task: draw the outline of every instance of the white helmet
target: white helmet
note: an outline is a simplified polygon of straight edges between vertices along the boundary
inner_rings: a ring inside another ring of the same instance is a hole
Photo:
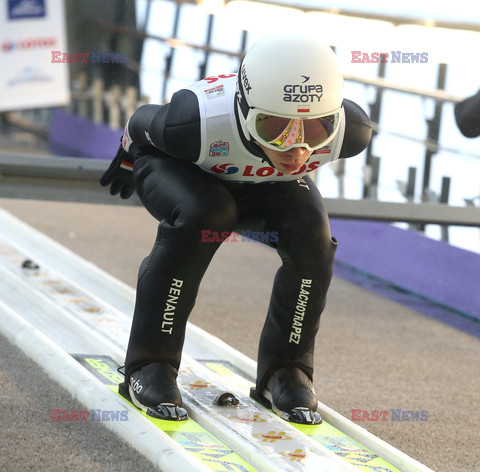
[[[254,44],[244,58],[240,67],[237,86],[237,100],[240,123],[247,139],[253,138],[262,145],[272,149],[285,151],[293,147],[305,147],[312,151],[324,146],[335,136],[342,118],[343,76],[336,55],[329,46],[312,36],[284,34],[265,37]]]

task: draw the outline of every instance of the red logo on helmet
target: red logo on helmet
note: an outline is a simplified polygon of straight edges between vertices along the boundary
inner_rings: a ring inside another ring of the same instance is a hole
[[[308,104],[307,106],[303,105],[304,106],[298,106],[297,108],[297,112],[300,113],[310,113],[310,107]]]

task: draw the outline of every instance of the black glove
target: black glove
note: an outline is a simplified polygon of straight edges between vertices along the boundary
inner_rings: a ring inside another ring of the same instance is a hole
[[[133,159],[123,148],[121,144],[116,155],[109,167],[102,176],[100,180],[100,184],[105,187],[110,185],[110,194],[116,196],[119,192],[122,199],[127,199],[134,193],[135,189],[133,178]]]

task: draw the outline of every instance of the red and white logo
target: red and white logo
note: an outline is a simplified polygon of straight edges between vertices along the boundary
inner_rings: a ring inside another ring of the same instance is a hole
[[[214,172],[218,174],[233,174],[238,172],[240,168],[236,167],[233,163],[225,163],[223,164],[219,164],[215,165],[210,169]]]
[[[300,113],[310,113],[310,106],[308,105],[299,105],[297,108],[297,112]]]
[[[130,137],[128,129],[129,124],[129,120],[128,120],[125,126],[124,133],[122,139],[122,146],[126,152],[128,152],[130,147],[133,142],[131,138]]]

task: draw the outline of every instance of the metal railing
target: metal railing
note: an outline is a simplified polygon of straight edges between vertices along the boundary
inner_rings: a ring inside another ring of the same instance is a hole
[[[434,155],[440,151],[471,157],[480,157],[474,154],[451,147],[444,147],[439,144],[440,126],[444,104],[458,103],[463,98],[447,93],[444,89],[447,67],[444,63],[438,65],[437,90],[427,90],[399,85],[385,80],[385,65],[380,63],[377,78],[366,78],[349,75],[345,76],[346,81],[363,85],[367,89],[374,89],[375,97],[368,110],[373,126],[373,142],[366,151],[363,178],[363,194],[356,200],[344,198],[345,161],[338,161],[335,170],[338,186],[338,198],[326,199],[331,216],[335,217],[406,222],[421,230],[428,224],[437,224],[442,226],[442,238],[448,241],[448,225],[480,227],[480,196],[464,198],[466,207],[449,206],[450,176],[443,176],[439,196],[430,190],[431,169]],[[99,187],[98,178],[108,163],[85,159],[64,159],[6,154],[0,154],[0,176],[2,180],[0,196],[53,199],[69,201],[134,204],[139,202],[135,199],[126,201],[110,197],[107,191]],[[138,106],[145,103],[148,99],[138,99],[138,91],[130,88],[122,92],[117,85],[106,91],[101,79],[91,80],[87,77],[77,77],[71,110],[96,122],[105,122],[115,128],[120,128]],[[380,157],[374,155],[372,145],[380,134],[389,134],[422,144],[424,152],[422,184],[420,199],[415,193],[418,167],[405,168],[405,180],[397,179],[398,195],[405,202],[399,203],[378,201],[378,189],[380,185]],[[172,68],[173,52],[179,48],[190,48],[204,53],[204,59],[199,66],[198,77],[192,77],[192,82],[208,73],[210,54],[217,54],[237,58],[239,62],[244,55],[248,32],[243,31],[239,50],[235,51],[214,47],[211,42],[215,26],[213,15],[207,15],[207,35],[203,44],[196,44],[178,39],[175,32],[181,17],[179,13],[184,4],[189,2],[174,0],[177,5],[176,23],[170,36],[153,35],[143,30],[134,30],[113,24],[97,23],[98,28],[136,40],[150,39],[166,44],[171,52],[165,55],[164,67],[160,72],[163,76],[163,92],[165,96],[168,81],[172,80]],[[434,116],[426,119],[427,133],[424,139],[409,137],[398,131],[392,132],[382,128],[380,113],[384,92],[395,92],[434,100]]]
[[[46,156],[0,153],[0,198],[18,198],[108,204],[141,205],[140,201],[136,195],[127,200],[111,196],[106,188],[99,186],[100,177],[109,165],[109,161],[84,158],[66,158]],[[356,200],[346,199],[326,198],[325,201],[331,218],[339,218],[396,222],[405,222],[413,224],[432,224],[480,227],[480,211],[474,207],[456,207],[438,203],[402,203],[382,202],[371,199]]]

